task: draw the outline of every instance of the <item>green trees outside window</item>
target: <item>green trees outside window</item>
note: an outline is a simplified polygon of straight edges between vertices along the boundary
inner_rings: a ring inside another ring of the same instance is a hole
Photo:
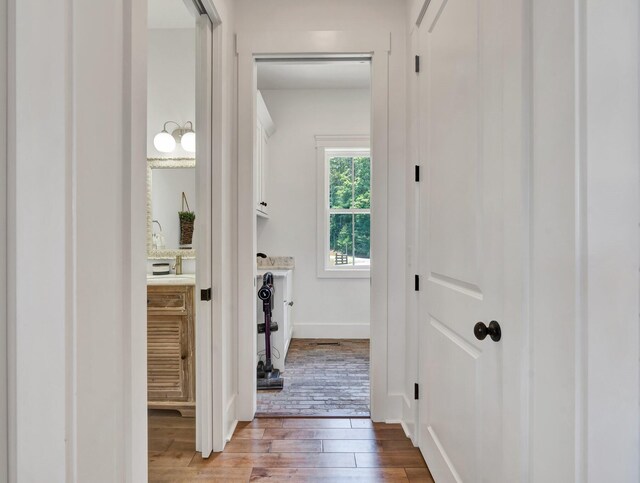
[[[329,244],[331,265],[369,265],[370,253],[370,206],[371,164],[369,156],[338,156],[329,158]]]

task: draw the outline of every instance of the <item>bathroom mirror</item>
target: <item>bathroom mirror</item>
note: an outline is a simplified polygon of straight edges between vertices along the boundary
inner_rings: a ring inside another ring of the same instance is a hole
[[[154,259],[162,259],[175,258],[178,254],[185,258],[195,258],[195,249],[181,247],[181,226],[179,212],[187,210],[183,198],[183,192],[188,204],[188,211],[194,212],[197,218],[196,192],[195,159],[191,158],[148,158],[147,163],[147,249],[148,257]],[[193,233],[194,241],[197,234]]]

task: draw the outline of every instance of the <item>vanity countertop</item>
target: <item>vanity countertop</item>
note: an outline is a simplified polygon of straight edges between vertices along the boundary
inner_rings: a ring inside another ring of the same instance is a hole
[[[179,275],[173,274],[167,275],[147,275],[147,285],[189,285],[194,286],[196,283],[195,274],[183,274]]]

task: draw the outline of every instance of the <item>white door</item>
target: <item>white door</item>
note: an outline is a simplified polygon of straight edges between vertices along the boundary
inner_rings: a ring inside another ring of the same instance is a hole
[[[216,261],[213,256],[214,242],[212,234],[216,232],[219,220],[212,215],[216,212],[212,197],[213,180],[212,175],[212,34],[213,25],[207,14],[197,16],[196,25],[196,156],[197,201],[198,211],[196,222],[196,353],[196,448],[206,459],[213,450],[216,437],[214,429],[220,430],[214,409],[213,394],[212,343],[213,339],[213,305],[220,302],[203,299],[200,290],[212,288],[215,284],[212,267]]]
[[[506,216],[508,203],[503,162],[503,68],[501,62],[499,1],[457,0],[432,0],[420,26],[419,39],[421,58],[419,81],[420,160],[426,171],[420,186],[420,222],[421,284],[419,321],[421,398],[419,402],[420,447],[437,482],[507,482],[504,458],[512,450],[504,445],[504,418],[510,418],[503,398],[517,383],[513,377],[502,375],[506,368],[519,366],[518,354],[506,349],[515,342],[517,320],[504,320],[505,281],[520,269],[518,259],[505,264],[505,225],[516,221]],[[502,328],[502,338],[495,342],[490,335],[481,341],[473,334],[476,323],[488,325],[495,320]]]

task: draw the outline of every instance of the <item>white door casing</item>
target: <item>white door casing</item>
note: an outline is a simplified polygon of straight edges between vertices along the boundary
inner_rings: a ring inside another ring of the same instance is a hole
[[[372,170],[371,247],[372,259],[371,280],[371,415],[374,420],[381,421],[387,418],[389,402],[400,398],[388,392],[387,339],[388,307],[387,224],[387,206],[388,188],[387,184],[389,147],[388,138],[388,81],[390,34],[384,33],[337,31],[308,31],[304,32],[271,32],[239,34],[237,38],[238,66],[238,288],[238,420],[252,420],[256,407],[256,339],[255,335],[256,223],[255,207],[256,159],[256,74],[255,57],[311,55],[328,57],[345,54],[371,57],[372,67],[371,89],[372,93]]]
[[[6,43],[7,35],[7,0],[0,0],[0,144],[3,148],[0,152],[0,436],[0,477],[0,483],[6,483],[8,479],[8,407],[7,328],[7,265],[6,261],[7,249],[7,235],[6,231],[7,223],[7,125],[6,121],[7,115],[7,47]]]
[[[437,482],[485,481],[503,482],[519,480],[523,465],[523,410],[526,391],[521,388],[525,356],[522,336],[525,322],[522,311],[521,289],[524,283],[525,224],[527,217],[525,198],[526,156],[512,145],[521,144],[526,134],[520,116],[515,129],[509,124],[512,115],[521,116],[524,97],[504,99],[513,82],[522,81],[520,69],[513,75],[502,63],[504,46],[510,35],[501,23],[519,9],[500,0],[478,2],[471,0],[432,0],[419,28],[421,67],[419,77],[420,158],[425,175],[420,187],[420,242],[422,286],[419,314],[419,375],[422,392],[419,404],[420,447]],[[502,340],[495,342],[488,336],[480,342],[473,334],[477,321],[488,325],[495,320],[502,326]],[[522,26],[515,20],[514,33]],[[514,155],[507,161],[506,152]]]
[[[203,249],[197,252],[197,278],[196,295],[199,313],[196,319],[197,346],[196,353],[196,419],[196,441],[198,450],[207,458],[212,452],[222,451],[226,442],[226,432],[229,425],[226,403],[225,383],[231,376],[215,369],[223,366],[226,350],[224,343],[228,335],[225,331],[225,308],[230,305],[231,288],[224,284],[223,279],[226,275],[223,264],[225,250],[224,245],[225,201],[223,157],[224,145],[223,66],[223,30],[222,19],[213,0],[203,0],[203,4],[206,14],[200,15],[197,21],[197,75],[196,94],[198,99],[196,107],[197,137],[197,153],[203,153],[196,164],[199,194],[198,206],[204,207],[198,217],[201,222],[198,243],[202,244]],[[211,288],[211,301],[202,301],[200,290]]]
[[[213,178],[212,173],[212,91],[212,25],[208,15],[199,15],[196,20],[196,160],[197,205],[199,208],[196,220],[196,312],[195,322],[196,334],[196,447],[206,458],[213,451],[213,397],[212,340],[213,306],[217,301],[201,301],[200,290],[212,287],[213,239],[213,230],[212,215],[214,208],[212,201]]]
[[[419,148],[420,143],[419,128],[419,106],[418,91],[419,73],[410,71],[407,82],[407,94],[409,101],[407,105],[407,145],[408,149],[406,178],[407,210],[406,242],[407,248],[407,276],[412,278],[419,273],[420,249],[419,238],[420,216],[420,183],[424,181],[424,168],[421,164]],[[414,384],[419,381],[419,346],[418,331],[419,291],[408,289],[406,297],[406,318],[405,389],[406,395],[411,395],[414,391]],[[418,442],[418,401],[407,396],[404,403],[403,422],[406,431],[416,446]],[[409,48],[410,60],[414,60],[414,56],[418,54],[418,28],[412,25],[409,40]],[[408,279],[410,288],[413,281]],[[415,64],[410,64],[410,69]]]

